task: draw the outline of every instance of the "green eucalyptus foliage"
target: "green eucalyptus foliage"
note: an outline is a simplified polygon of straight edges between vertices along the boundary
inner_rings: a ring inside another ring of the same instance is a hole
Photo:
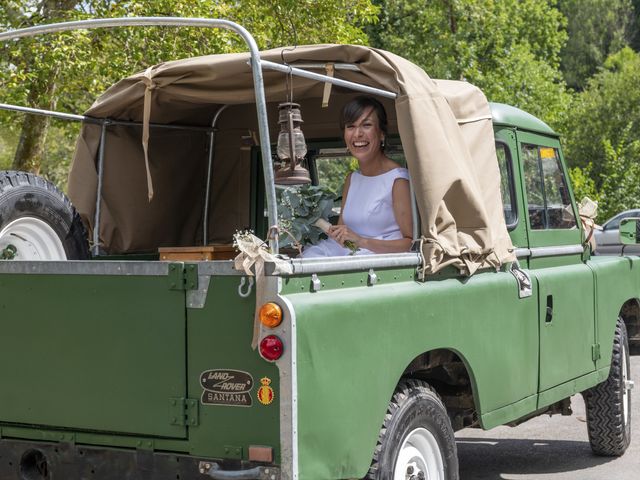
[[[328,220],[333,214],[332,210],[334,206],[336,194],[331,189],[322,186],[304,185],[282,187],[277,185],[276,191],[279,226],[284,230],[281,234],[281,246],[286,246],[298,244],[315,244],[322,238],[326,237],[321,229],[314,223],[319,219]]]

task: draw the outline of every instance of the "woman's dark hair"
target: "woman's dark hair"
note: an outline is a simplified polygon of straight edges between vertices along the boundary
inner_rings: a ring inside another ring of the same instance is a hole
[[[347,124],[353,123],[368,109],[372,107],[378,118],[379,127],[386,137],[387,133],[387,116],[384,106],[375,98],[368,96],[358,96],[344,105],[341,112],[340,123],[341,130],[344,130]]]

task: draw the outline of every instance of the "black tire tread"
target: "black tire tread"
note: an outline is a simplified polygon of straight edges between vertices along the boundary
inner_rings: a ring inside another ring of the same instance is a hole
[[[21,171],[9,170],[2,170],[0,173],[0,196],[11,193],[13,190],[25,187],[31,187],[50,197],[53,201],[57,202],[68,212],[70,219],[70,223],[65,242],[75,246],[75,254],[73,259],[85,259],[90,258],[87,230],[80,216],[66,195],[53,184],[42,177],[31,173]]]
[[[592,450],[596,455],[607,456],[621,456],[626,450],[630,442],[629,426],[624,424],[623,407],[621,396],[621,389],[625,388],[622,382],[622,362],[628,362],[628,352],[626,328],[622,319],[618,319],[614,336],[611,368],[607,380],[584,392],[583,396],[585,401],[589,439]],[[622,356],[623,344],[626,348],[627,356]]]
[[[434,389],[424,381],[415,379],[403,379],[398,384],[387,409],[374,452],[372,462],[366,477],[364,478],[372,480],[382,478],[380,474],[381,468],[380,464],[381,460],[382,451],[390,425],[395,414],[401,407],[412,395],[417,394],[431,399],[437,407],[433,409],[439,408],[446,413],[446,408],[441,399]],[[449,472],[449,476],[448,480],[459,480],[457,468],[453,472]],[[451,436],[453,442],[453,431],[451,428]]]

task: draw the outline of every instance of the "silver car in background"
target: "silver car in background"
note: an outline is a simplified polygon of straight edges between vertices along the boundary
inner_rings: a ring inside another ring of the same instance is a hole
[[[619,227],[621,219],[630,218],[640,218],[640,209],[633,209],[619,213],[605,222],[600,229],[595,230],[594,235],[597,247],[595,253],[597,255],[621,255],[623,246],[620,241],[619,234]],[[640,255],[640,245],[626,245],[624,248],[624,254],[633,254]]]

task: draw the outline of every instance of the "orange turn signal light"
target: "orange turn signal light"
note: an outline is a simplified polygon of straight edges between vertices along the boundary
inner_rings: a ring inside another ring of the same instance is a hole
[[[262,324],[266,327],[270,328],[274,328],[281,324],[283,316],[282,309],[278,304],[271,302],[265,304],[260,308],[259,315],[260,320]]]

